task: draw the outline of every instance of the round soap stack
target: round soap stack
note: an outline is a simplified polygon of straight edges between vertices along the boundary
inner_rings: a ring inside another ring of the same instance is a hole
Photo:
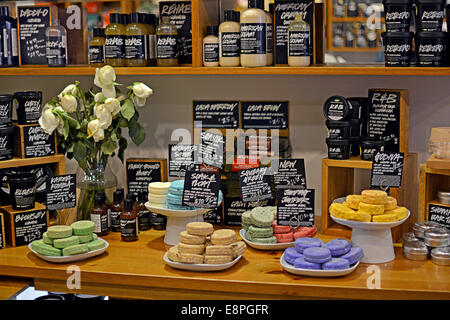
[[[175,246],[169,249],[167,253],[169,259],[176,262],[192,264],[222,264],[230,262],[237,257],[244,253],[246,246],[243,241],[237,241],[237,236],[235,231],[227,229],[218,230],[214,231],[212,224],[205,222],[191,222],[186,225],[186,230],[181,232],[179,236],[180,242]]]
[[[71,256],[97,250],[104,248],[106,244],[104,240],[98,238],[96,234],[93,233],[94,229],[94,223],[88,220],[76,221],[70,226],[60,225],[50,226],[44,234],[42,239],[33,241],[32,246],[33,250],[43,255],[50,256]]]
[[[397,206],[397,202],[395,198],[388,196],[386,192],[379,190],[365,190],[359,195],[347,195],[345,203],[331,203],[329,210],[331,215],[337,218],[365,222],[372,222],[383,223],[399,221],[403,219],[408,215],[408,211],[405,207]]]
[[[148,197],[149,205],[153,207],[162,208],[166,208],[166,200],[170,185],[172,184],[169,182],[153,182],[148,184]]]
[[[187,206],[183,206],[182,203],[183,194],[184,186],[184,180],[177,180],[172,182],[168,190],[167,199],[167,207],[168,209],[177,210],[191,210],[195,209],[195,208]]]
[[[295,242],[295,247],[287,248],[284,252],[284,258],[287,263],[294,265],[295,268],[306,269],[341,270],[349,268],[363,258],[363,250],[358,247],[351,247],[350,242],[345,239],[333,239],[326,243],[319,239],[315,238],[304,237],[302,238],[298,238]]]

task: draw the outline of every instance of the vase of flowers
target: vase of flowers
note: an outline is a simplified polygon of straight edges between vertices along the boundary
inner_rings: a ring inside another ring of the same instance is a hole
[[[45,104],[43,108],[39,123],[43,131],[50,135],[56,131],[58,138],[58,144],[68,159],[75,159],[80,167],[77,173],[77,187],[81,190],[78,203],[77,220],[89,220],[95,194],[99,192],[105,192],[109,197],[117,186],[117,180],[109,168],[108,160],[117,155],[122,162],[124,162],[124,153],[128,145],[128,141],[123,135],[122,129],[128,128],[128,134],[134,144],[139,146],[145,139],[145,132],[139,121],[139,115],[138,108],[145,106],[147,98],[153,93],[151,88],[141,82],[133,82],[123,95],[120,91],[120,84],[116,82],[116,76],[114,68],[109,65],[96,69],[94,84],[99,90],[92,89],[85,93],[81,88],[78,81],[65,87],[61,93]]]

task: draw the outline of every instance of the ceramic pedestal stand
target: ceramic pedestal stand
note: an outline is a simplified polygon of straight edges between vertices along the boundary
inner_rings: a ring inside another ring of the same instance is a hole
[[[166,245],[172,246],[176,246],[179,242],[179,233],[186,229],[186,224],[190,222],[203,222],[203,215],[212,210],[213,209],[206,209],[184,210],[175,210],[155,207],[151,207],[148,202],[144,204],[150,212],[161,214],[167,217],[165,236],[164,241]]]

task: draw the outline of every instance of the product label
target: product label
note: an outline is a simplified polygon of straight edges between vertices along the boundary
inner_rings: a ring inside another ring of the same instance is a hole
[[[441,66],[443,58],[443,53],[445,50],[445,46],[440,43],[435,44],[425,43],[420,43],[418,47],[418,64],[422,66]],[[424,39],[421,40],[424,42]]]
[[[194,117],[194,128],[238,128],[239,116],[239,101],[193,101]]]
[[[198,155],[198,145],[188,144],[169,144],[168,148],[169,156],[169,162],[168,166],[169,170],[169,177],[184,177],[186,170],[193,168],[199,168],[199,164],[196,160]]]
[[[147,210],[139,210],[138,213],[138,224],[140,228],[147,228],[151,227],[151,225],[150,212]]]
[[[147,59],[147,37],[145,36],[138,36],[132,35],[134,36],[126,36],[125,41],[125,58],[128,59]]]
[[[20,246],[28,244],[35,240],[42,239],[42,235],[47,229],[47,212],[48,211],[44,210],[31,211],[33,212],[28,211],[23,213],[18,213],[14,215],[14,234],[15,242],[16,246]]]
[[[166,220],[167,220],[166,216],[160,214],[152,213],[151,212],[151,217],[152,225],[155,226],[162,226],[166,224]]]
[[[91,221],[95,222],[94,223],[94,232],[96,233],[100,233],[104,232],[108,230],[108,215],[106,214],[96,214],[91,213],[90,216]]]
[[[8,135],[1,136],[0,139],[0,160],[4,160],[7,159],[12,158],[13,154],[13,139],[11,139],[11,136],[13,135],[6,134]]]
[[[288,129],[289,120],[288,115],[288,101],[269,101],[265,102],[253,101],[246,101],[241,103],[242,121],[242,128],[247,129],[275,129],[284,130]]]
[[[72,208],[76,206],[76,174],[67,174],[69,175],[64,175],[49,177],[49,180],[47,184],[46,201],[48,211],[49,210],[57,210],[61,209]]]
[[[273,36],[273,24],[266,24],[266,30],[267,48],[267,53],[273,53],[273,45],[274,41]]]
[[[111,227],[120,228],[120,217],[121,211],[117,211],[111,210],[109,211],[110,221],[110,225]]]
[[[47,59],[65,59],[66,57],[66,39],[65,35],[60,37],[56,36],[57,37],[49,37],[47,38],[46,47],[46,53]]]
[[[246,169],[238,172],[240,187],[242,198],[244,202],[256,201],[268,199],[272,199],[273,198],[271,186],[270,172],[270,168],[266,167],[258,167],[256,168]]]
[[[205,43],[204,46],[203,50],[204,58],[204,62],[218,62],[219,60],[219,44],[217,43]]]
[[[138,222],[137,218],[135,218],[130,220],[126,219],[120,219],[121,235],[127,237],[136,237],[138,234]]]
[[[288,188],[286,189],[279,189],[277,192],[277,224],[280,225],[291,226],[295,228],[299,226],[303,226],[312,227],[314,224],[314,199],[315,189],[294,189]]]
[[[445,225],[448,229],[450,226],[450,206],[439,205],[433,204],[429,204],[428,213],[428,220],[431,221],[439,223]]]
[[[274,184],[276,188],[299,187],[306,188],[306,177],[305,170],[304,159],[280,159],[278,163],[278,168],[276,168],[275,161],[276,160],[272,160],[271,166],[274,173]]]
[[[370,183],[371,187],[376,188],[380,187],[383,188],[389,187],[400,188],[401,186],[402,177],[404,160],[404,153],[398,152],[376,152],[373,157],[373,160]]]
[[[385,12],[385,19],[386,29],[389,31],[408,31],[409,26],[410,22],[409,22],[411,14],[410,11],[405,11],[405,5],[398,5],[398,6],[390,4],[390,12]]]
[[[418,26],[417,27],[417,31],[441,31],[443,18],[446,16],[443,10],[436,10],[436,4],[422,4],[421,7],[422,8],[421,12],[418,12],[419,21],[417,22]]]
[[[55,155],[55,138],[53,134],[49,135],[42,131],[41,127],[39,125],[35,126],[25,127],[23,129],[24,134],[24,138],[25,158],[39,157],[51,155]]]
[[[175,59],[177,56],[177,36],[175,35],[157,35],[156,49],[157,53],[157,59]]]
[[[221,42],[220,51],[221,49],[220,56],[223,57],[239,57],[240,55],[240,32],[223,32],[221,33],[220,34],[220,44]]]
[[[126,172],[128,191],[130,193],[136,193],[141,190],[146,191],[148,190],[148,183],[154,182],[161,181],[163,174],[162,161],[154,160],[156,161],[132,161],[126,160]]]
[[[0,104],[0,125],[9,124],[11,123],[11,113],[12,111],[11,104],[7,103],[8,104]]]
[[[112,59],[119,59],[125,57],[125,36],[119,35],[106,35],[105,38],[105,58]]]
[[[147,46],[148,44],[148,50],[147,48],[148,55],[148,59],[156,59],[156,35],[148,35]]]
[[[309,56],[310,54],[310,33],[307,31],[289,31],[288,38],[288,50],[289,56]]]
[[[89,49],[89,62],[90,64],[97,63],[104,63],[105,61],[105,46],[90,46]]]
[[[225,136],[206,131],[200,132],[200,143],[198,148],[197,159],[197,163],[205,164],[220,168],[222,168],[224,163],[225,145]]]
[[[329,147],[328,150],[328,157],[331,159],[342,159],[346,158],[346,154],[344,154],[343,149],[342,151],[341,147]]]
[[[267,48],[266,41],[267,43],[266,34],[266,24],[256,23],[241,23],[240,28],[241,54],[266,54]]]

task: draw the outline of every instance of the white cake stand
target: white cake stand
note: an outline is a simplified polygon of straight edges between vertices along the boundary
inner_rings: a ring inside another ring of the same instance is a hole
[[[174,246],[179,243],[179,234],[186,229],[186,224],[190,222],[203,222],[203,215],[214,209],[204,209],[200,208],[193,210],[175,210],[171,209],[154,207],[150,206],[148,202],[146,202],[145,205],[148,210],[155,213],[161,214],[167,217],[165,236],[164,241],[167,245]]]
[[[364,256],[360,261],[364,263],[385,263],[395,259],[395,255],[392,238],[391,229],[405,222],[410,217],[410,212],[408,209],[408,215],[403,219],[399,221],[386,223],[368,222],[363,222],[341,219],[330,215],[333,220],[338,223],[352,228],[352,233],[351,240],[352,246],[357,246],[363,248]],[[335,202],[340,202],[338,198]]]

